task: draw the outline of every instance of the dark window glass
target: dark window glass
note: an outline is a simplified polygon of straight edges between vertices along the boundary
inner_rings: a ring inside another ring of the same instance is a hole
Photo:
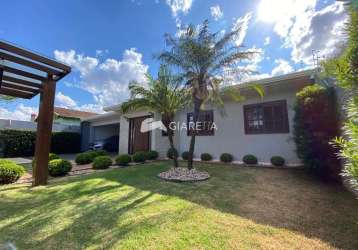
[[[210,136],[214,135],[214,130],[215,130],[213,126],[214,119],[213,110],[208,110],[206,111],[200,111],[198,119],[197,126],[193,123],[194,121],[193,113],[188,113],[187,116],[187,126],[188,130],[187,131],[187,135],[190,136],[194,134],[198,136]]]
[[[289,133],[289,129],[286,100],[281,100],[279,101],[270,102],[248,105],[244,105],[245,134],[254,134],[277,133]]]

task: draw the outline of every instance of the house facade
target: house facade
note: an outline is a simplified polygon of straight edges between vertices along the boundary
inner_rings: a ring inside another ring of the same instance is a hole
[[[190,122],[192,118],[192,109],[182,109],[176,116],[172,128],[176,130],[174,138],[176,147],[180,154],[184,151],[188,151],[191,133],[197,133],[194,158],[200,158],[201,153],[210,153],[214,159],[218,159],[222,153],[229,153],[233,155],[235,161],[240,161],[245,154],[254,154],[261,163],[269,163],[272,156],[277,155],[284,157],[289,165],[301,164],[295,152],[295,146],[292,133],[294,112],[293,108],[296,93],[306,86],[314,84],[314,71],[308,70],[255,81],[254,84],[260,84],[266,93],[262,98],[250,87],[250,83],[235,85],[246,99],[241,102],[235,102],[229,99],[224,99],[224,108],[219,108],[210,104],[205,105],[199,119],[204,124],[200,131],[190,130]],[[104,137],[119,134],[119,154],[127,153],[131,154],[137,151],[154,150],[158,151],[161,157],[165,157],[169,147],[168,138],[163,130],[157,129],[143,133],[140,130],[143,121],[150,117],[155,121],[161,121],[161,115],[143,110],[126,114],[120,114],[120,104],[105,109],[108,113],[87,118],[82,120],[83,150],[86,150],[89,143]]]

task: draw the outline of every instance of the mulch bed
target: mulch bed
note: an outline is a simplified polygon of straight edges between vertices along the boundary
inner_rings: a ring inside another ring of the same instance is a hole
[[[209,173],[204,171],[200,171],[196,169],[195,168],[190,170],[187,168],[180,167],[176,168],[173,167],[167,171],[158,174],[158,177],[165,180],[170,181],[186,182],[190,182],[201,181],[209,179],[210,177]]]

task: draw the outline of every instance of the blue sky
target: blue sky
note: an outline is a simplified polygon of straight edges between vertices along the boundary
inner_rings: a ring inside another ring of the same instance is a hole
[[[242,27],[240,35],[235,42],[244,45],[246,50],[255,50],[261,53],[250,62],[243,62],[240,67],[255,71],[255,74],[244,74],[241,79],[237,79],[234,83],[273,76],[312,67],[311,49],[319,50],[322,58],[334,55],[340,50],[342,42],[342,28],[347,16],[342,4],[331,0],[220,0],[211,1],[197,0],[110,0],[105,1],[85,0],[64,0],[60,1],[50,0],[3,0],[1,8],[0,38],[64,62],[72,66],[73,72],[58,83],[56,93],[56,105],[64,107],[90,111],[101,112],[103,107],[116,104],[128,98],[127,83],[132,80],[145,81],[144,73],[149,72],[155,75],[158,68],[158,62],[153,58],[153,54],[165,49],[163,34],[167,33],[176,34],[188,23],[199,24],[205,19],[209,19],[211,30],[216,31],[229,31],[237,25]],[[38,97],[28,101],[20,99],[12,102],[0,104],[0,118],[30,120],[30,113],[37,113]]]

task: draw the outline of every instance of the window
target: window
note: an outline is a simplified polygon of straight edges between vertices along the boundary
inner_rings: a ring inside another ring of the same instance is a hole
[[[169,126],[170,122],[171,121],[165,120],[162,119],[162,121],[163,125],[167,128]],[[163,130],[162,131],[162,136],[167,137],[168,136],[168,132]],[[174,129],[173,131],[173,136],[174,134]]]
[[[201,136],[213,136],[214,134],[214,125],[213,127],[214,117],[213,110],[209,110],[205,111],[201,111],[199,114],[198,120],[196,125],[195,127],[193,113],[188,113],[187,116],[187,135],[190,136],[196,134],[194,135]]]
[[[286,100],[281,100],[279,101],[269,102],[257,104],[247,105],[244,106],[244,110],[245,132],[247,134],[258,134],[281,133],[289,133],[289,129]]]

